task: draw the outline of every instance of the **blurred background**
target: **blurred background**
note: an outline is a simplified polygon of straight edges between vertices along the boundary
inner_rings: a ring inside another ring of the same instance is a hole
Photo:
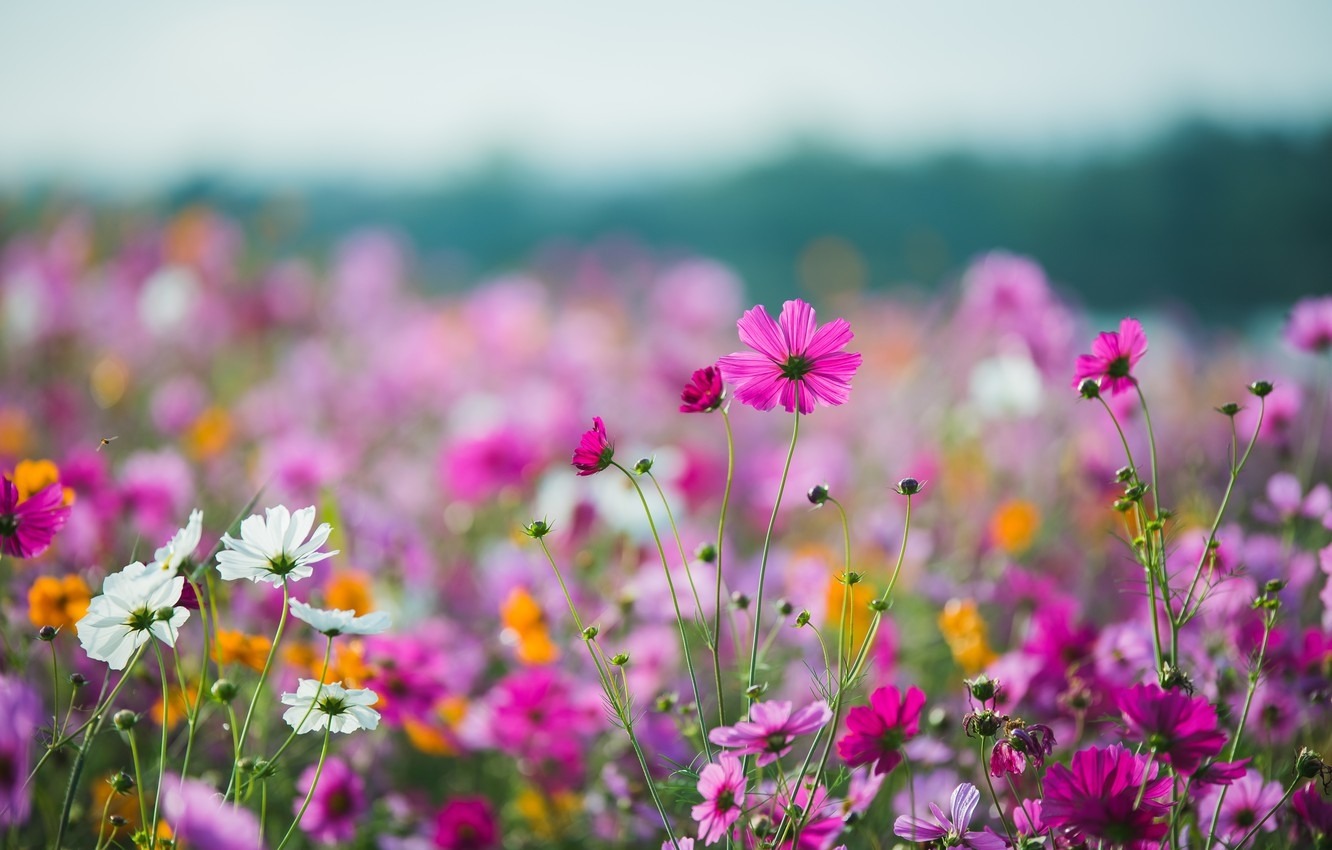
[[[0,239],[44,225],[71,207],[90,206],[110,217],[163,217],[203,205],[240,218],[254,247],[270,256],[324,252],[337,238],[366,225],[388,227],[413,245],[421,285],[434,292],[460,289],[485,276],[532,265],[560,246],[628,243],[667,255],[701,252],[733,267],[756,302],[841,291],[947,287],[977,253],[999,247],[1036,257],[1064,291],[1094,310],[1121,310],[1148,303],[1215,323],[1279,314],[1300,296],[1332,290],[1332,5],[1315,0],[1086,4],[679,2],[664,4],[506,2],[467,4],[403,0],[388,7],[338,2],[142,2],[130,5],[73,1],[0,7]]]

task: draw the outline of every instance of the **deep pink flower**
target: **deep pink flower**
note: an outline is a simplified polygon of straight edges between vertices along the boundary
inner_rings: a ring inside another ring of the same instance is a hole
[[[699,825],[699,838],[708,846],[722,839],[742,813],[746,789],[746,781],[741,760],[726,754],[720,756],[718,763],[709,763],[700,773],[697,788],[704,801],[692,807],[692,816]]]
[[[1211,786],[1228,786],[1244,776],[1250,759],[1245,758],[1231,762],[1208,762],[1197,769],[1190,778],[1190,788],[1200,792],[1204,788]]]
[[[354,838],[359,820],[368,808],[362,779],[346,762],[335,756],[326,760],[310,803],[300,823],[301,830],[318,842],[328,844],[346,844]],[[303,772],[297,785],[298,797],[293,801],[295,813],[299,812],[304,798],[315,778],[315,766],[311,765]]]
[[[874,772],[881,775],[891,772],[902,760],[901,749],[904,743],[919,732],[920,713],[926,699],[924,692],[912,685],[903,697],[894,685],[877,688],[870,696],[870,705],[852,708],[848,713],[846,721],[848,732],[837,743],[838,753],[847,764],[853,767],[874,763]]]
[[[573,453],[572,463],[580,476],[589,476],[605,469],[613,462],[614,446],[609,441],[603,421],[600,417],[593,417],[593,428],[583,433],[578,446]]]
[[[680,412],[712,412],[720,407],[724,397],[724,387],[720,370],[715,366],[707,366],[694,372],[689,383],[682,389]]]
[[[484,850],[499,846],[499,826],[490,802],[485,797],[473,796],[460,796],[447,801],[437,816],[434,844],[442,850]]]
[[[1082,354],[1077,358],[1072,386],[1077,390],[1084,381],[1089,379],[1097,381],[1102,392],[1109,395],[1115,395],[1132,389],[1136,382],[1130,372],[1147,350],[1147,341],[1141,325],[1136,319],[1126,318],[1121,321],[1119,332],[1101,332],[1092,345],[1092,354]]]
[[[1202,762],[1219,754],[1228,736],[1219,729],[1215,708],[1203,697],[1192,697],[1180,691],[1165,691],[1157,684],[1138,684],[1120,694],[1119,705],[1131,736],[1145,744],[1157,753],[1157,758],[1172,765],[1176,772],[1185,775],[1192,774]]]
[[[732,726],[714,728],[708,737],[712,742],[725,748],[734,748],[737,755],[757,754],[759,767],[772,762],[788,753],[795,737],[813,732],[825,725],[832,718],[832,711],[825,701],[816,702],[792,713],[793,702],[785,701],[755,702],[750,709],[748,721],[741,721]]]
[[[0,483],[0,541],[0,552],[19,558],[31,558],[41,554],[49,547],[55,535],[64,525],[70,514],[70,507],[63,504],[63,488],[59,482],[53,483],[20,502],[17,486],[5,477]]]
[[[1169,813],[1172,777],[1157,775],[1159,766],[1117,744],[1104,749],[1094,747],[1075,752],[1069,767],[1054,763],[1047,773],[1041,816],[1047,826],[1061,829],[1075,841],[1102,841],[1110,845],[1137,848],[1153,847],[1166,833],[1168,826],[1164,819]],[[1135,805],[1141,790],[1141,800]]]
[[[1007,846],[1005,840],[987,829],[983,831],[968,830],[980,797],[978,789],[969,783],[962,783],[955,788],[951,796],[949,814],[945,814],[937,804],[929,803],[934,822],[914,816],[899,816],[894,824],[893,831],[899,837],[915,842],[929,842],[938,841],[951,847],[961,846],[975,850],[1003,850]]]
[[[990,764],[990,772],[992,777],[1000,777],[1006,774],[1020,774],[1024,772],[1029,760],[1038,768],[1043,767],[1047,756],[1052,753],[1056,740],[1050,727],[1044,724],[1034,724],[1010,730],[1007,736],[997,742],[993,748]]]
[[[1283,794],[1280,784],[1275,781],[1266,782],[1257,771],[1252,770],[1227,788],[1213,787],[1198,800],[1199,824],[1200,832],[1208,834],[1213,833],[1222,841],[1230,845],[1242,838],[1282,800]],[[1260,830],[1270,832],[1276,829],[1276,820],[1269,817]],[[1220,812],[1214,822],[1212,817],[1217,811],[1217,802],[1223,792],[1225,796],[1221,803]]]
[[[778,321],[774,321],[761,304],[747,311],[737,323],[741,341],[755,350],[724,355],[718,362],[723,378],[736,385],[736,396],[739,401],[764,411],[772,409],[779,401],[787,412],[811,413],[816,402],[831,406],[843,404],[849,396],[851,380],[862,359],[860,354],[841,351],[853,338],[849,324],[841,318],[817,327],[815,310],[803,300],[786,301]]]
[[[1326,793],[1320,793],[1317,783],[1311,782],[1293,794],[1290,800],[1290,809],[1294,814],[1298,829],[1301,834],[1307,834],[1311,840],[1309,846],[1327,846],[1318,842],[1332,837],[1332,804],[1326,797]]]
[[[1289,318],[1285,331],[1286,340],[1297,349],[1312,353],[1321,353],[1332,350],[1332,295],[1305,298],[1296,303]]]

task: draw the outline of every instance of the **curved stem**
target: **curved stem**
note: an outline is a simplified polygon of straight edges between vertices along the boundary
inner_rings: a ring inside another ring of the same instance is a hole
[[[256,705],[267,679],[284,632],[290,608],[289,602],[290,598],[289,584],[284,577],[282,585],[283,596],[282,607],[278,626],[263,668],[255,686],[236,744],[236,756],[227,790],[228,794],[236,784],[238,776],[240,754],[246,740]]]
[[[747,680],[746,696],[749,704],[753,703],[758,695],[756,689],[756,675],[761,632],[761,621],[763,598],[772,538],[779,510],[788,478],[798,437],[800,420],[799,405],[799,385],[797,381],[796,388],[796,408],[791,439],[770,518],[762,547],[757,589],[755,599],[751,651]]]
[[[734,466],[735,458],[733,434],[727,410],[723,407],[720,411],[725,428],[727,447],[727,473],[719,516],[715,553],[715,566],[716,572],[712,654],[718,706],[718,725],[725,725],[726,718],[719,646],[722,614],[723,562],[724,533],[734,475]]]
[[[170,698],[166,667],[161,650],[156,641],[152,641],[158,664],[162,690],[163,710],[159,759],[157,789],[154,801],[151,828],[149,833],[150,841],[154,842],[157,831],[162,791],[167,765],[167,750],[170,725]]]
[[[328,753],[331,725],[326,726],[320,753],[314,775],[301,807],[296,815],[295,819],[275,850],[280,850],[285,845],[297,828],[305,813],[311,801],[319,780]]]
[[[301,719],[293,728],[284,742],[269,760],[270,763],[276,763],[278,759],[291,743],[317,705],[330,665],[333,636],[329,635],[327,639],[326,649],[316,691],[306,712]]]

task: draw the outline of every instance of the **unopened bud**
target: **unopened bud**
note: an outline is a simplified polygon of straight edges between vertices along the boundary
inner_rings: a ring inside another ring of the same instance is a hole
[[[1118,483],[1127,483],[1134,478],[1134,471],[1132,467],[1128,466],[1125,466],[1118,469],[1115,474],[1115,481]]]
[[[534,539],[539,539],[547,535],[551,529],[551,524],[547,521],[543,519],[532,521],[523,527],[523,533],[528,536]]]
[[[1237,415],[1242,408],[1238,403],[1230,402],[1215,408],[1216,411],[1228,417],[1233,417]]]
[[[174,615],[174,608],[169,606],[165,606],[155,610],[154,615],[156,620],[165,622],[171,620]]]
[[[739,591],[734,591],[731,596],[731,603],[734,608],[738,610],[747,610],[750,600],[748,596]]]
[[[1255,396],[1260,398],[1265,397],[1271,393],[1274,389],[1273,384],[1269,381],[1260,380],[1250,384],[1248,388],[1249,392]]]
[[[134,788],[135,784],[133,777],[123,770],[110,777],[108,781],[113,791],[118,794],[126,794]]]
[[[50,642],[54,640],[57,635],[59,630],[55,627],[49,625],[45,625],[38,629],[37,635],[38,639],[44,642]]]
[[[116,728],[121,731],[128,731],[134,728],[138,721],[138,717],[136,713],[127,709],[122,709],[113,715],[113,722]]]
[[[1088,378],[1083,381],[1078,387],[1078,391],[1082,398],[1090,400],[1096,399],[1100,397],[1100,389],[1099,384],[1096,380]]]
[[[1273,579],[1266,582],[1264,586],[1264,593],[1269,594],[1275,594],[1280,592],[1286,587],[1287,583],[1285,580],[1279,579]]]
[[[88,679],[83,674],[75,672],[70,675],[68,680],[73,688],[78,689],[88,685]]]
[[[813,486],[807,493],[807,497],[811,504],[817,506],[821,506],[829,499],[829,492],[828,485],[823,484]]]
[[[783,598],[778,600],[776,604],[778,611],[781,616],[789,616],[794,610],[793,605],[787,600]]]
[[[809,610],[803,610],[796,616],[795,624],[797,628],[807,625],[810,621],[811,616]]]
[[[745,692],[747,698],[751,700],[755,700],[762,695],[766,688],[766,686],[761,684],[756,684],[748,687]]]
[[[223,678],[215,681],[210,690],[213,697],[219,702],[225,704],[231,702],[237,694],[238,688],[234,682],[228,679]]]
[[[622,666],[626,665],[629,659],[629,654],[621,652],[615,655],[610,659],[610,663],[615,666]]]
[[[701,543],[695,551],[695,558],[702,563],[715,563],[717,556],[717,551],[715,545],[711,543]]]
[[[127,825],[127,820],[122,816],[114,814],[108,817],[108,822],[114,827],[121,828]]]
[[[1298,776],[1305,779],[1313,778],[1322,774],[1328,768],[1320,754],[1304,746],[1300,751],[1296,758],[1295,768]]]
[[[998,682],[990,678],[984,673],[976,678],[964,681],[968,688],[972,697],[981,702],[987,702],[995,698],[998,688]]]
[[[889,603],[886,599],[876,597],[868,603],[870,609],[880,614],[889,608]]]
[[[653,464],[653,460],[650,458],[642,458],[637,461],[633,468],[634,472],[640,476],[648,473],[652,470]]]
[[[585,641],[592,641],[599,635],[599,629],[596,625],[586,627],[583,631],[582,635]]]
[[[924,485],[918,480],[910,476],[899,481],[895,490],[899,494],[905,496],[911,496],[920,492]]]

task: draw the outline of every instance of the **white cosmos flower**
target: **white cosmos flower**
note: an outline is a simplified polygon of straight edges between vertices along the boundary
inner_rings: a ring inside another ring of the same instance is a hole
[[[314,627],[318,631],[330,637],[340,635],[375,635],[385,631],[391,626],[391,620],[387,612],[375,612],[362,616],[356,616],[356,612],[340,609],[324,609],[316,608],[293,598],[289,604],[292,615]]]
[[[300,679],[296,693],[284,693],[281,697],[282,703],[291,707],[283,714],[283,719],[299,733],[321,730],[327,727],[333,732],[348,733],[361,729],[373,730],[378,726],[380,714],[370,707],[378,701],[377,693],[369,689],[345,689],[340,682],[323,684],[313,679]]]
[[[153,563],[164,572],[173,575],[186,560],[192,558],[201,540],[202,510],[195,509],[191,513],[186,527],[178,530],[169,542],[155,551]]]
[[[191,613],[187,608],[176,606],[182,593],[184,578],[180,576],[173,577],[156,568],[136,562],[105,578],[102,594],[91,600],[87,613],[76,624],[79,640],[90,658],[107,662],[111,669],[120,670],[124,668],[135,651],[154,636],[170,647],[174,647],[179,630]]]
[[[266,581],[277,587],[286,580],[295,581],[313,575],[310,565],[337,554],[337,550],[326,552],[317,551],[328,538],[332,528],[325,522],[311,532],[316,508],[309,506],[291,514],[284,505],[266,509],[266,516],[253,515],[242,521],[240,541],[224,534],[222,541],[226,548],[217,555],[220,576],[225,580],[249,579],[255,582]]]

